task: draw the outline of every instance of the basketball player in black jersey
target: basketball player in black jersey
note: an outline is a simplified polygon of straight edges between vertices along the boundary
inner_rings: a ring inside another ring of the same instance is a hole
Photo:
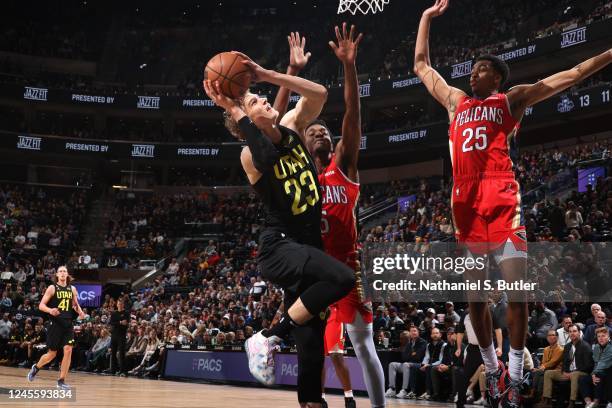
[[[76,288],[70,284],[71,280],[66,266],[60,266],[57,270],[53,285],[47,288],[39,306],[39,310],[50,315],[50,322],[47,337],[48,352],[41,357],[38,363],[34,364],[29,372],[27,377],[29,381],[33,381],[39,370],[47,364],[54,360],[59,349],[63,347],[63,355],[57,387],[63,389],[70,389],[69,385],[64,382],[70,367],[72,350],[74,343],[74,336],[72,320],[74,311],[78,313],[79,319],[84,319],[85,315],[78,302],[78,294]]]
[[[284,303],[287,307],[279,323],[271,329],[257,333],[245,343],[251,373],[263,384],[273,384],[275,380],[273,356],[279,340],[291,331],[296,342],[298,353],[298,400],[301,407],[321,407],[321,374],[323,366],[323,334],[325,322],[321,314],[330,305],[348,294],[355,284],[354,274],[350,268],[323,252],[320,229],[321,217],[321,203],[320,190],[314,161],[299,138],[307,125],[319,115],[328,95],[325,87],[307,80],[264,69],[243,54],[239,54],[250,68],[256,81],[264,81],[290,90],[302,95],[296,107],[284,115],[277,125],[278,112],[266,100],[252,93],[247,93],[239,100],[233,100],[221,95],[218,83],[204,82],[205,91],[217,105],[225,109],[226,125],[232,134],[248,143],[241,153],[241,163],[250,183],[266,206],[265,229],[261,232],[258,259],[263,277],[281,286],[285,293]]]

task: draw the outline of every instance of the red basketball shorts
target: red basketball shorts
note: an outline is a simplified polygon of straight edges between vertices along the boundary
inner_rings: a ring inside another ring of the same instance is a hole
[[[328,318],[325,330],[324,343],[325,355],[328,355],[332,353],[344,353],[345,331],[345,325],[339,320],[337,304],[330,306],[330,314]]]
[[[490,172],[472,176],[456,176],[454,180],[451,203],[456,236],[459,242],[465,244],[470,251],[475,254],[488,254],[501,251],[500,258],[522,256],[526,255],[527,247],[525,229],[522,218],[521,207],[520,187],[512,172]]]

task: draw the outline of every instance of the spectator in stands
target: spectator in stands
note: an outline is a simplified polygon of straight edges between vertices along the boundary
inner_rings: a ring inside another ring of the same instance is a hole
[[[447,318],[451,318],[455,324],[459,323],[460,319],[460,317],[458,313],[454,310],[454,303],[448,300],[445,304],[446,312],[445,314]]]
[[[75,330],[75,350],[73,350],[73,354],[76,358],[77,370],[87,370],[87,354],[94,344],[95,340],[92,323],[88,321],[85,325],[81,326],[81,330]]]
[[[506,315],[508,304],[507,295],[505,292],[494,289],[490,295],[492,302],[490,308],[493,323],[493,327],[501,332],[501,344],[497,344],[496,345],[496,354],[504,361],[506,361],[510,346],[509,341],[508,325],[507,324]],[[497,343],[497,336],[496,337],[496,343]]]
[[[579,381],[582,376],[587,376],[592,372],[593,366],[593,362],[591,346],[586,342],[580,338],[580,331],[576,325],[572,325],[569,329],[571,342],[564,347],[562,371],[552,370],[545,371],[544,377],[543,398],[542,402],[540,406],[549,407],[552,396],[553,382],[570,382],[570,399],[568,407],[573,408],[578,397],[579,385]]]
[[[154,355],[158,350],[160,343],[158,338],[156,328],[150,328],[148,332],[148,337],[147,339],[148,343],[145,352],[141,361],[139,365],[129,372],[128,374],[133,375],[142,375],[148,367],[148,365],[152,360]],[[176,335],[175,338],[176,341]]]
[[[403,339],[405,339],[405,343],[401,348],[401,362],[391,362],[388,367],[389,377],[389,387],[385,395],[390,398],[394,397],[399,398],[416,398],[416,378],[412,379],[412,374],[416,375],[424,359],[427,347],[427,342],[419,336],[419,330],[413,325],[408,332],[403,332]],[[402,375],[402,389],[397,393],[395,392],[396,386],[396,376],[399,371]]]
[[[4,310],[8,310],[12,308],[13,304],[12,298],[8,297],[8,295],[7,290],[2,293],[2,297],[0,300],[0,311]]]
[[[107,263],[107,267],[111,268],[115,268],[119,266],[119,261],[115,255],[113,253],[109,259]]]
[[[145,329],[142,324],[137,326],[136,330],[136,334],[132,343],[129,349],[126,353],[125,362],[125,369],[127,370],[133,368],[137,365],[137,362],[142,361],[147,345],[148,338],[145,334]]]
[[[541,363],[539,367],[532,370],[533,385],[530,391],[530,396],[538,401],[541,397],[542,393],[544,375],[547,370],[561,370],[563,362],[563,347],[559,344],[557,331],[550,329],[547,335],[548,346],[543,351],[543,355]]]
[[[610,341],[610,332],[604,327],[600,327],[596,329],[597,342],[593,346],[593,359],[595,366],[590,376],[585,376],[580,379],[580,392],[585,401],[585,408],[594,408],[599,406],[599,402],[606,399],[605,390],[612,387],[612,344]],[[612,394],[610,391],[608,395]]]
[[[374,318],[373,319],[373,331],[376,332],[387,327],[389,321],[388,316],[385,316],[385,305],[381,305],[377,307]]]
[[[612,336],[612,327],[608,326],[606,315],[604,311],[600,311],[595,314],[594,318],[595,322],[587,327],[584,333],[583,339],[590,344],[595,344],[597,340],[596,331],[600,328],[605,328],[609,331],[609,336]]]
[[[180,265],[178,263],[176,259],[177,258],[173,258],[168,267],[166,271],[167,274],[171,275],[175,275],[178,273]]]
[[[554,312],[546,307],[545,302],[537,302],[535,308],[532,312],[529,321],[529,327],[530,343],[533,348],[543,347],[546,341],[548,330],[557,328],[557,319]]]
[[[78,264],[80,268],[88,268],[90,263],[91,263],[91,257],[85,249],[80,257],[79,255],[78,262]]]
[[[585,327],[587,327],[595,323],[595,319],[597,315],[602,309],[600,305],[596,303],[595,303],[590,306],[591,315],[585,322]]]
[[[443,341],[441,333],[438,328],[434,327],[431,331],[431,342],[427,344],[426,352],[420,370],[424,374],[426,385],[426,392],[419,397],[419,399],[428,400],[441,400],[440,395],[435,393],[433,389],[432,374],[432,370],[437,370],[442,363],[446,346],[446,342]]]
[[[434,395],[441,401],[448,397],[447,402],[454,402],[454,397],[457,392],[457,375],[461,375],[459,370],[462,365],[461,359],[454,354],[457,352],[457,336],[454,327],[449,327],[446,333],[446,343],[441,364],[437,368],[432,370],[432,384]],[[443,394],[448,388],[449,381],[451,385],[450,393]]]
[[[397,309],[394,305],[388,308],[389,312],[389,319],[386,328],[386,330],[390,332],[390,341],[393,346],[399,345],[399,336],[401,332],[405,330],[405,324],[403,320],[398,316]]]
[[[435,309],[431,307],[426,310],[425,317],[419,326],[419,330],[429,335],[432,329],[438,325],[439,323],[436,318],[436,313]]]
[[[106,355],[111,343],[111,337],[108,330],[105,328],[100,328],[100,335],[97,339],[95,343],[87,354],[87,371],[92,371],[94,370],[98,372],[102,372],[102,367],[105,363]]]
[[[9,313],[3,313],[3,317],[0,321],[0,363],[4,362],[5,364],[7,361],[7,355],[8,357],[7,348],[8,342],[10,337],[13,324],[9,318]]]
[[[569,328],[572,326],[573,322],[571,316],[565,315],[562,319],[561,324],[563,326],[557,329],[557,334],[558,342],[559,346],[563,347],[570,342]],[[582,331],[580,335],[582,339]]]
[[[568,209],[565,214],[565,222],[567,230],[570,230],[580,228],[584,222],[581,213],[574,202],[570,201],[568,204]]]
[[[262,279],[262,278],[259,274],[256,278],[254,277],[251,278],[251,284],[252,286],[250,290],[249,289],[249,294],[253,295],[255,301],[259,301],[261,298],[261,296],[265,294],[266,290],[266,284]]]

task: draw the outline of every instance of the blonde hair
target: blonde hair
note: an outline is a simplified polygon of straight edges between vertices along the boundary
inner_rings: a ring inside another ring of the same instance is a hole
[[[225,128],[229,131],[232,136],[240,140],[240,141],[244,141],[245,137],[240,128],[238,124],[232,117],[228,112],[224,112],[223,115]]]
[[[233,136],[241,141],[245,141],[246,138],[242,131],[241,131],[237,121],[234,120],[231,115],[225,110],[223,114],[224,121],[224,125],[231,134]],[[247,90],[243,95],[233,100],[239,105],[239,107],[244,111],[245,107],[244,103],[246,95],[251,94],[250,90]]]

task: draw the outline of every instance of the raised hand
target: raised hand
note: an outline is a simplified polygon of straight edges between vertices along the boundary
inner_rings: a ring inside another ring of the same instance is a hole
[[[296,69],[301,70],[305,67],[309,60],[311,56],[310,52],[305,53],[305,47],[306,41],[305,37],[300,37],[298,32],[293,32],[287,37],[290,51],[290,66]]]
[[[213,82],[209,80],[204,80],[203,83],[204,89],[209,98],[216,104],[227,111],[234,107],[239,106],[237,102],[221,93],[220,86],[218,81]]]
[[[342,62],[348,64],[355,64],[358,46],[363,37],[361,33],[355,38],[355,26],[352,25],[349,33],[347,35],[346,22],[342,24],[342,34],[338,26],[335,27],[335,31],[337,40],[337,44],[332,41],[328,42],[338,59]]]
[[[267,75],[270,72],[256,63],[249,57],[247,55],[237,51],[232,51],[230,52],[237,55],[242,58],[241,62],[245,64],[250,70],[252,75],[252,80],[255,82],[259,82],[266,81]]]
[[[432,17],[437,17],[441,15],[445,12],[449,5],[449,0],[436,0],[434,5],[424,11],[423,15],[426,15]]]

